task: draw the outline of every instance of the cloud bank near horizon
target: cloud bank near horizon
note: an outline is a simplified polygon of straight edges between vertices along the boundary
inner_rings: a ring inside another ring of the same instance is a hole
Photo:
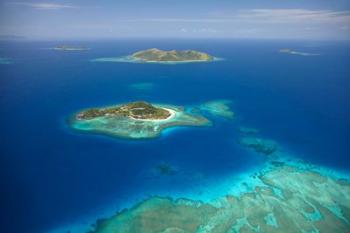
[[[21,2],[13,2],[11,3],[7,3],[11,5],[16,5],[21,6],[30,7],[34,9],[41,10],[58,10],[67,9],[78,8],[75,6],[67,4],[49,3],[39,3]]]
[[[247,9],[223,8],[194,13],[190,10],[181,13],[169,11],[165,13],[158,9],[151,11],[123,11],[117,8],[110,9],[103,6],[99,6],[92,9],[85,5],[77,4],[45,2],[38,3],[32,2],[13,2],[6,4],[12,7],[9,11],[12,15],[3,10],[5,16],[0,16],[0,35],[14,35],[25,36],[29,38],[77,38],[81,39],[104,38],[149,37],[162,38],[166,37],[181,38],[250,38],[303,39],[331,39],[350,40],[350,10],[346,9],[342,10],[321,9],[315,10],[303,8],[257,8]],[[38,10],[33,17],[22,20],[13,13],[24,14],[31,14],[27,8]]]

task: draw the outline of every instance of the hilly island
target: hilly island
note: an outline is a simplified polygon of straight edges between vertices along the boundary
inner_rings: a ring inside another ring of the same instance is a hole
[[[133,139],[152,138],[159,136],[163,129],[178,126],[201,126],[210,125],[210,121],[204,117],[198,114],[187,113],[184,108],[175,106],[153,104],[143,101],[137,101],[113,106],[87,109],[80,112],[71,117],[69,122],[71,127],[76,130],[86,132],[105,135],[109,136]]]
[[[193,50],[172,50],[168,51],[162,50],[156,48],[152,48],[152,49],[145,50],[137,52],[133,54],[132,55],[133,58],[139,59],[146,62],[164,62],[168,61],[169,62],[190,61],[211,61],[215,58],[210,55],[206,53]]]
[[[127,56],[121,57],[98,58],[91,61],[96,62],[120,62],[143,63],[153,63],[172,64],[180,63],[203,62],[208,62],[220,60],[220,59],[210,55],[204,52],[193,50],[163,50],[155,48],[144,50],[139,51]]]
[[[154,106],[146,102],[142,101],[137,101],[139,102],[134,102],[127,104],[119,106],[112,107],[106,108],[95,108],[89,109],[78,114],[78,119],[92,119],[97,117],[110,116],[119,116],[128,117],[134,119],[163,120],[171,117],[173,113],[172,110],[167,109]]]

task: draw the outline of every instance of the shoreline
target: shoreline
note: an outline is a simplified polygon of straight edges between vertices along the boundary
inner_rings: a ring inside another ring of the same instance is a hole
[[[135,118],[130,116],[129,118],[136,121],[145,121],[157,123],[158,122],[167,121],[175,117],[176,115],[176,111],[172,109],[163,107],[159,107],[169,112],[170,114],[170,116],[164,119],[141,119]]]
[[[157,104],[153,105],[159,109],[167,111],[167,113],[162,113],[158,115],[147,116],[139,115],[133,116],[132,114],[128,114],[122,117],[118,117],[118,115],[113,116],[113,115],[97,117],[90,119],[80,119],[76,117],[79,112],[74,114],[71,121],[68,122],[72,128],[80,131],[109,136],[130,139],[144,139],[155,138],[159,136],[163,130],[170,127],[181,126],[205,126],[210,125],[210,120],[209,120],[203,116],[187,113],[182,108],[170,105]]]
[[[212,60],[194,60],[174,61],[149,61],[132,57],[133,56],[124,56],[120,57],[108,57],[96,58],[89,61],[94,62],[108,62],[117,63],[119,62],[143,64],[159,64],[172,65],[177,64],[196,63],[215,62],[224,60],[223,58],[215,57],[214,56]]]

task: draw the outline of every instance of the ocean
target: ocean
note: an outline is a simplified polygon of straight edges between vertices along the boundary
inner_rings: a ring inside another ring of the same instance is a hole
[[[239,146],[239,126],[255,127],[265,137],[276,141],[297,159],[343,172],[350,172],[350,78],[350,44],[345,42],[266,40],[139,40],[96,41],[0,42],[0,56],[11,60],[10,64],[0,64],[0,139],[1,145],[0,166],[1,196],[0,200],[2,232],[11,233],[33,233],[50,232],[61,227],[77,224],[90,225],[93,218],[116,212],[145,198],[156,195],[192,198],[207,201],[226,193],[224,182],[229,178],[241,176],[262,165],[267,157]],[[180,106],[194,106],[217,99],[232,100],[231,109],[236,113],[232,121],[218,116],[212,118],[213,125],[208,127],[178,127],[165,131],[159,138],[143,140],[130,140],[76,132],[69,127],[68,118],[81,109],[140,100]],[[218,62],[179,64],[174,65],[156,64],[90,62],[96,58],[125,56],[137,51],[154,47],[165,49],[191,49],[203,51],[224,59]],[[85,51],[60,51],[49,49],[63,43],[87,46],[92,49]],[[154,168],[161,163],[169,164],[178,172],[165,176],[154,174]],[[303,56],[278,52],[282,47],[299,51],[320,54],[319,56]]]

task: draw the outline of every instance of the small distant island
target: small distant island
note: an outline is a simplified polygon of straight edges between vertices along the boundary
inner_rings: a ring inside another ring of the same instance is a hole
[[[89,50],[89,48],[87,47],[81,46],[77,46],[63,45],[59,45],[53,48],[55,50],[70,51],[82,51]]]
[[[149,49],[136,52],[131,55],[122,57],[99,58],[91,60],[94,62],[120,62],[143,63],[151,63],[172,64],[182,63],[203,62],[208,62],[222,60],[219,58],[217,58],[206,53],[194,50],[169,50],[169,51],[157,49],[158,48]]]
[[[69,123],[72,128],[81,131],[94,133],[117,137],[128,138],[132,139],[151,138],[159,136],[163,129],[178,126],[201,126],[210,125],[210,121],[204,117],[198,114],[191,114],[186,112],[183,108],[174,106],[153,104],[143,101],[134,102],[108,107],[86,109],[80,112],[71,117]]]
[[[297,51],[295,51],[291,49],[286,48],[284,49],[280,49],[279,52],[281,53],[285,53],[293,55],[308,56],[318,56],[321,54],[315,53],[309,53]]]

